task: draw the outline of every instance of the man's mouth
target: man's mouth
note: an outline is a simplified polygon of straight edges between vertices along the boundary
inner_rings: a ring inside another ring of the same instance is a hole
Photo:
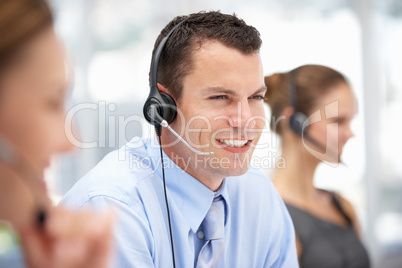
[[[246,145],[247,145],[248,142],[250,142],[250,140],[229,140],[217,139],[217,141],[228,146],[233,147],[242,147]]]

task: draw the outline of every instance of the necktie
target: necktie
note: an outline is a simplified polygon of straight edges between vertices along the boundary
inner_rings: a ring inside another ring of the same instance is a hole
[[[199,254],[197,263],[196,268],[210,268],[214,267],[219,268],[224,268],[224,220],[225,216],[224,201],[220,195],[215,197],[213,202],[205,218],[202,223],[204,229],[205,241],[206,241],[204,245],[201,249]]]

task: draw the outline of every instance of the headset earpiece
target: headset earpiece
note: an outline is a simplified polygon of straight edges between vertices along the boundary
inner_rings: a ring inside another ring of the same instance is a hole
[[[160,93],[162,98],[164,101],[165,102],[162,109],[162,117],[170,124],[173,122],[176,117],[177,113],[177,108],[176,104],[174,100],[169,94],[163,92],[161,93]]]
[[[160,92],[157,83],[157,70],[160,56],[164,47],[170,36],[185,20],[183,20],[174,26],[166,36],[162,39],[160,43],[156,49],[153,57],[151,62],[150,77],[150,92],[148,97],[145,103],[143,108],[143,112],[144,116],[149,123],[157,127],[161,125],[161,119],[165,120],[169,124],[173,122],[177,114],[177,107],[175,102],[171,96],[166,93]],[[157,114],[155,114],[155,109],[156,111]],[[152,107],[154,109],[149,109]]]
[[[304,127],[305,123],[308,119],[306,115],[304,113],[296,111],[290,118],[289,121],[289,125],[293,132],[294,132],[299,135],[303,136],[306,133],[307,127]]]
[[[143,113],[146,120],[151,124],[158,127],[161,123],[161,119],[166,120],[169,124],[173,122],[177,114],[177,107],[175,102],[173,98],[169,94],[162,92],[161,93],[158,89],[157,94],[151,95],[153,93],[157,91],[151,91],[150,95],[146,101],[143,108]],[[158,113],[158,117],[149,112],[151,106],[155,106]]]
[[[297,70],[294,71],[290,73],[289,82],[289,100],[290,104],[294,111],[294,114],[290,117],[289,121],[289,125],[292,131],[297,134],[301,136],[306,135],[307,133],[307,128],[306,123],[305,123],[308,119],[307,115],[302,112],[299,111],[297,107],[297,87],[296,82]]]

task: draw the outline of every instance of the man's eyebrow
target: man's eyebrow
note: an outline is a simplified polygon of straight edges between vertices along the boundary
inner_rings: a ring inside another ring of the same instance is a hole
[[[267,87],[266,86],[262,86],[262,87],[256,90],[252,95],[254,95],[264,92],[265,93],[267,89]]]
[[[220,87],[209,87],[211,88],[207,88],[206,91],[207,94],[223,94],[237,96],[238,94],[235,90],[222,88]],[[258,94],[266,91],[267,89],[267,87],[266,86],[262,86],[262,87],[256,90],[252,95]]]
[[[206,93],[209,94],[219,94],[234,95],[234,96],[238,95],[237,92],[231,89],[229,89],[218,87],[210,87],[206,89]]]

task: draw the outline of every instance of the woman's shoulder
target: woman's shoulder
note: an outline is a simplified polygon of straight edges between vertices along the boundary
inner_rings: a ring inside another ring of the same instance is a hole
[[[355,228],[358,233],[359,228],[358,227],[358,221],[357,217],[356,212],[353,205],[347,198],[343,197],[340,193],[336,192],[331,192],[333,196],[334,199],[338,201],[341,208],[344,212],[349,218],[351,223]]]

